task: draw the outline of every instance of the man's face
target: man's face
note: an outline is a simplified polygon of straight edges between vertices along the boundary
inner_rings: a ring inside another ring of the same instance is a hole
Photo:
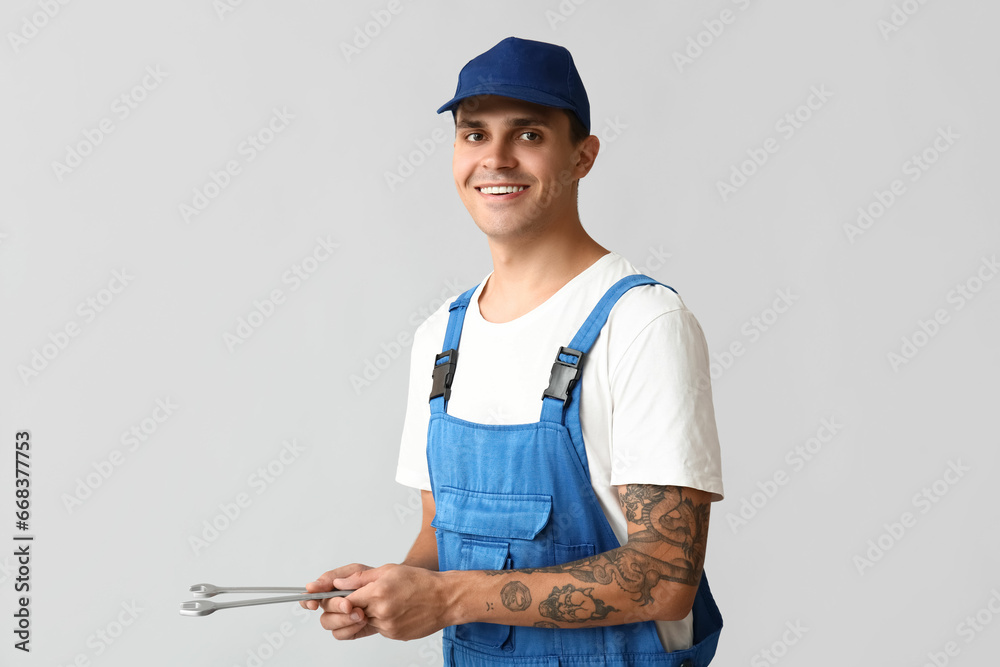
[[[490,95],[463,100],[456,112],[456,139],[454,145],[453,172],[458,193],[477,225],[492,239],[509,239],[537,234],[552,223],[576,218],[576,181],[588,172],[596,154],[596,139],[592,137],[577,146],[572,146],[568,118],[562,110],[504,97]]]

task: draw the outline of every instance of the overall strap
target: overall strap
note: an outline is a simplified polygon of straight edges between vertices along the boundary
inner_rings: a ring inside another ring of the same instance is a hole
[[[659,284],[675,292],[673,288],[642,274],[634,274],[621,279],[609,288],[591,312],[572,340],[569,346],[560,348],[553,366],[549,386],[543,394],[541,421],[566,425],[583,464],[584,470],[589,476],[579,419],[579,409],[581,386],[579,380],[583,360],[606,323],[609,313],[622,295],[633,287],[650,284]]]
[[[429,401],[432,414],[446,412],[447,401],[450,397],[450,388],[453,381],[458,355],[458,349],[466,310],[473,294],[479,285],[478,284],[456,298],[449,306],[449,317],[443,345],[442,352],[436,355],[432,375],[433,381]]]

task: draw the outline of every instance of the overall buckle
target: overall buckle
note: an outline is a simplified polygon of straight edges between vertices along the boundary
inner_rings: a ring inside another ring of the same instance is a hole
[[[583,352],[566,347],[560,347],[551,370],[549,384],[542,397],[551,397],[567,402],[580,375],[580,367],[584,356]],[[576,362],[567,362],[560,359],[562,355],[576,356]]]
[[[457,349],[452,348],[436,355],[435,360],[435,365],[432,374],[433,382],[429,400],[433,399],[439,396],[444,396],[444,400],[448,401],[450,397],[450,390],[454,375],[458,354]],[[445,357],[449,357],[448,361],[439,364],[438,362]]]

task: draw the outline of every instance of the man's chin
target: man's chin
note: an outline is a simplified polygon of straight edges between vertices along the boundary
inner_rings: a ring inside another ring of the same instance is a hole
[[[523,215],[512,214],[504,216],[484,216],[474,217],[474,221],[481,231],[493,241],[507,241],[524,240],[535,235],[537,231],[532,221]]]

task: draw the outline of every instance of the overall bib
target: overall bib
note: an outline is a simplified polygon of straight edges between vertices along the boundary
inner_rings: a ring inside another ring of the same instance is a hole
[[[620,280],[605,293],[568,346],[559,348],[548,387],[543,394],[540,421],[528,424],[502,425],[478,424],[453,417],[446,412],[465,312],[476,287],[460,295],[451,306],[442,354],[436,355],[430,404],[427,455],[436,513],[431,525],[436,529],[440,570],[495,570],[550,566],[581,559],[621,546],[593,492],[579,417],[582,360],[601,331],[614,304],[628,290],[638,285],[663,284],[639,273]],[[693,606],[694,645],[689,650],[665,652],[652,621],[593,628],[556,629],[475,623],[446,627],[443,641],[444,664],[476,667],[497,665],[558,666],[578,665],[615,667],[640,666],[706,667],[714,656],[723,620],[703,573]],[[578,589],[592,585],[573,580]]]

